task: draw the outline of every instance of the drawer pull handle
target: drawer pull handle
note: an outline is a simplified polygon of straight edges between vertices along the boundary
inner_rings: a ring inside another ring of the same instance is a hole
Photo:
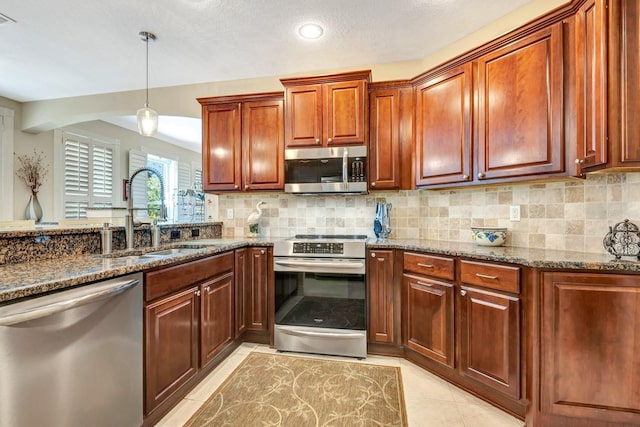
[[[434,285],[426,283],[425,283],[418,281],[417,280],[417,284],[420,285],[428,287],[432,287]]]
[[[484,275],[485,274],[476,273],[475,275],[480,278],[488,279],[493,280],[499,279],[498,278],[498,276]]]
[[[432,264],[428,264],[418,263],[417,265],[421,267],[428,268],[433,268],[436,267]]]

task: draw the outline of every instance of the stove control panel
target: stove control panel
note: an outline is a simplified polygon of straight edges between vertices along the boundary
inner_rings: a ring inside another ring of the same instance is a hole
[[[342,254],[344,253],[344,243],[328,242],[293,242],[293,254],[325,254],[329,255]]]

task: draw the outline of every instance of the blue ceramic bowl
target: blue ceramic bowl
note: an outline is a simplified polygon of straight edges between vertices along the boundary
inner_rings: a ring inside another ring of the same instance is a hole
[[[502,246],[506,242],[507,232],[507,228],[483,227],[472,227],[472,238],[474,242],[478,245],[483,246]]]

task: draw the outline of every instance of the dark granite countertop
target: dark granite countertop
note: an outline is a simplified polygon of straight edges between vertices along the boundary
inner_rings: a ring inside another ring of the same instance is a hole
[[[160,258],[142,258],[135,256],[142,254],[143,250],[128,251],[129,257],[105,257],[98,255],[71,256],[57,259],[0,266],[0,303],[109,278],[206,256],[245,246],[270,246],[280,238],[250,239],[239,238],[235,239],[215,239],[215,244],[211,245],[212,240],[187,242],[199,250],[186,253],[180,253]],[[521,248],[517,247],[483,247],[472,244],[429,240],[407,240],[391,239],[383,241],[372,239],[367,239],[368,248],[392,248],[419,251],[484,260],[513,263],[537,268],[558,269],[572,269],[629,272],[640,272],[640,263],[633,260],[616,260],[608,254],[602,254]],[[177,245],[173,244],[155,249],[162,249]],[[186,242],[179,242],[178,246],[184,246]]]

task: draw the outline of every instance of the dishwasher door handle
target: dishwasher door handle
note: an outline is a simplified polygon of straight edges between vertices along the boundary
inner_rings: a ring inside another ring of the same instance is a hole
[[[57,301],[61,294],[55,294],[48,296],[39,297],[23,302],[14,304],[20,308],[13,310],[6,310],[6,314],[0,312],[0,326],[9,326],[24,322],[41,318],[68,310],[72,308],[92,303],[104,299],[110,298],[127,290],[139,284],[139,280],[136,279],[111,282],[95,289],[95,287],[88,286],[86,292],[81,292],[82,287],[68,293],[73,293],[68,300]],[[55,299],[55,303],[50,301]]]

